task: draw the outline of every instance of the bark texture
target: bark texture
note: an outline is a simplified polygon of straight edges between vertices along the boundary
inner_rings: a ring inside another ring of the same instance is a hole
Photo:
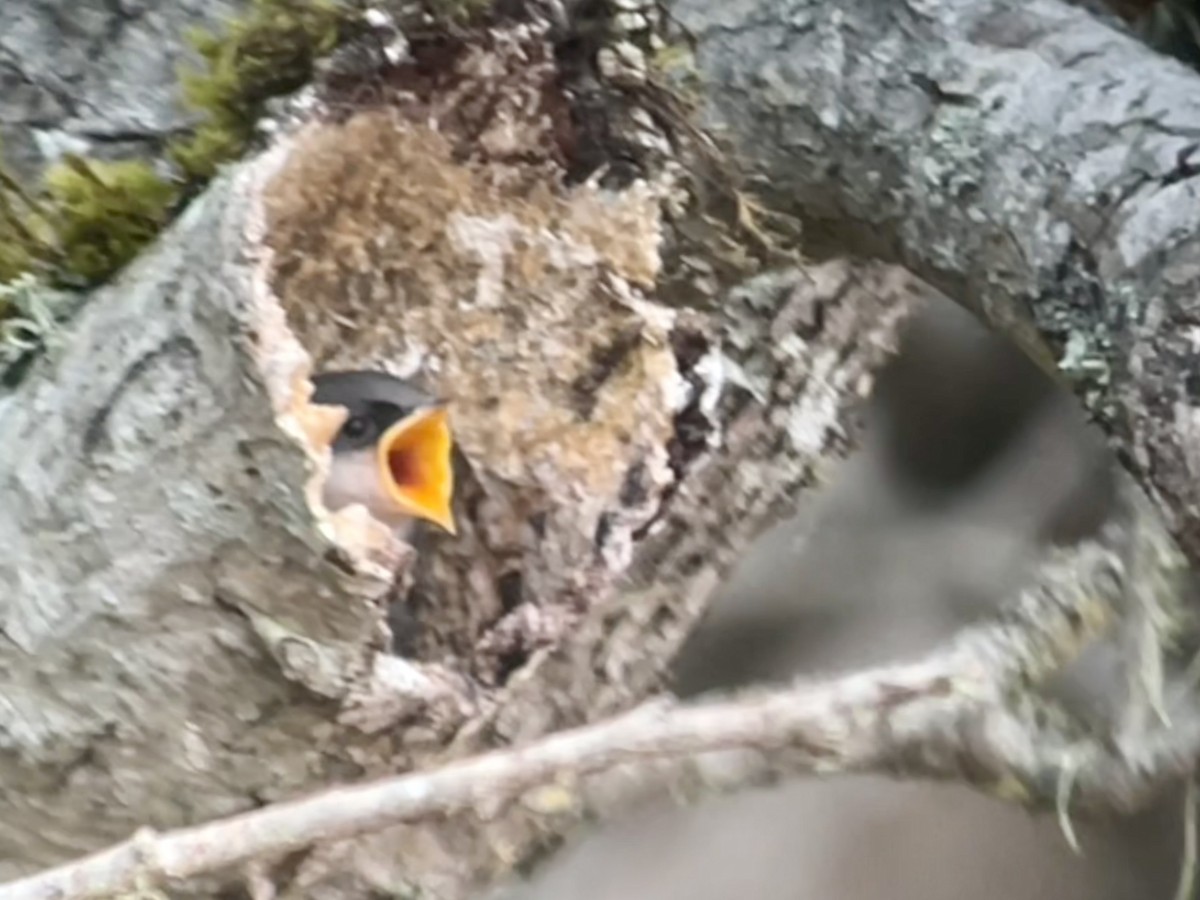
[[[1126,579],[1138,576],[1128,519],[1109,527],[1101,538],[1045,566],[1039,587],[1023,594],[1023,629],[1008,623],[977,629],[920,663],[866,671],[822,684],[802,682],[776,692],[748,692],[740,698],[681,707],[661,700],[599,724],[560,733],[513,750],[484,754],[457,764],[332,792],[161,837],[143,829],[127,844],[5,889],[5,900],[101,897],[136,888],[140,876],[179,878],[321,841],[350,836],[396,823],[484,812],[492,818],[512,819],[509,809],[522,806],[547,829],[565,828],[572,818],[611,814],[629,804],[629,797],[685,789],[691,794],[743,788],[803,774],[883,770],[962,780],[1002,793],[1047,791],[1072,766],[1075,807],[1109,810],[1137,803],[1160,780],[1176,777],[1173,760],[1186,760],[1200,740],[1200,729],[1180,734],[1178,758],[1157,747],[1130,761],[1102,752],[1075,759],[1077,746],[1005,707],[1016,684],[1093,630],[1099,619],[1075,615],[1079,593],[1097,607],[1119,605]]]
[[[0,669],[9,685],[0,714],[0,877],[10,877],[93,850],[137,828],[187,825],[349,779],[394,772],[534,737],[627,707],[650,691],[739,547],[821,481],[821,465],[849,447],[858,406],[922,288],[897,268],[842,264],[765,271],[667,167],[647,165],[643,178],[572,180],[588,128],[544,22],[491,28],[431,59],[418,44],[409,58],[348,85],[346,73],[292,103],[272,149],[221,177],[147,255],[101,292],[1,407]],[[380,365],[419,377],[449,399],[462,456],[458,539],[421,541],[419,558],[357,509],[330,516],[317,497],[336,414],[307,405],[309,364]],[[537,816],[513,809],[464,822],[413,824],[288,860],[276,879],[285,895],[379,890],[461,898],[546,840]],[[634,103],[615,99],[591,112],[646,161],[667,142]],[[394,655],[388,608],[406,610],[408,655]]]
[[[221,177],[145,257],[90,302],[58,346],[0,406],[0,630],[0,670],[13,687],[0,706],[0,877],[62,861],[146,826],[186,825],[347,780],[426,767],[621,711],[650,692],[738,551],[766,525],[797,507],[854,439],[857,411],[904,318],[928,289],[888,264],[781,261],[745,217],[744,197],[705,139],[682,125],[636,61],[654,14],[648,6],[625,18],[628,36],[600,47],[583,23],[535,5],[474,30],[393,40],[383,53],[343,54],[318,84],[279,111],[270,148]],[[985,2],[736,4],[683,0],[675,13],[697,32],[696,57],[713,120],[773,180],[772,197],[828,221],[830,239],[856,235],[966,297],[1036,350],[1043,340],[1169,510],[1189,551],[1199,553],[1191,447],[1189,205],[1186,96],[1195,79],[1071,10],[1040,0],[1015,9]],[[416,556],[358,509],[330,516],[317,499],[335,414],[308,405],[308,368],[350,364],[414,374],[449,401],[461,455],[457,539],[423,537]],[[538,811],[483,805],[472,820],[415,822],[285,859],[270,874],[284,896],[384,893],[462,898],[554,839]],[[1150,578],[1131,589],[1128,664],[1160,666],[1158,618],[1179,596]],[[1117,738],[1141,734],[1142,719],[1122,720]]]
[[[129,832],[144,816],[180,823],[245,807],[260,799],[301,786],[327,765],[319,734],[341,682],[369,670],[368,647],[382,646],[383,630],[365,600],[384,591],[395,562],[384,550],[347,569],[304,498],[321,464],[302,444],[304,421],[319,447],[325,428],[296,401],[307,362],[266,290],[256,236],[262,221],[252,213],[262,168],[222,182],[177,225],[154,254],[92,300],[58,350],[0,409],[0,469],[5,501],[0,521],[0,581],[6,586],[0,616],[5,694],[0,720],[4,818],[0,847],[5,869],[48,861]],[[306,682],[312,691],[306,704],[282,673]]]
[[[84,0],[7,0],[0,35],[0,133],[7,161],[19,173],[31,177],[64,152],[156,158],[167,140],[193,119],[181,106],[176,69],[180,63],[198,61],[184,39],[188,28],[214,26],[246,5],[238,0],[189,0],[161,5],[149,0]]]
[[[1200,395],[1197,391],[1197,189],[1193,156],[1200,138],[1200,104],[1195,73],[1074,8],[1047,0],[1016,5],[985,0],[937,0],[883,5],[867,1],[773,3],[678,0],[671,11],[694,37],[694,62],[706,116],[768,180],[770,202],[804,213],[823,242],[901,261],[998,325],[1064,378],[1113,439],[1114,448],[1163,508],[1190,558],[1200,560]]]

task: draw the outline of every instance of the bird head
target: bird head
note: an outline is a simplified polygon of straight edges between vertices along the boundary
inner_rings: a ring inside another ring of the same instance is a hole
[[[325,505],[333,511],[355,503],[363,504],[376,518],[398,529],[416,520],[430,521],[454,535],[456,528],[450,505],[453,492],[452,439],[446,407],[405,380],[377,371],[326,372],[313,377],[312,403],[346,408],[347,416],[332,444],[332,460],[324,494]]]

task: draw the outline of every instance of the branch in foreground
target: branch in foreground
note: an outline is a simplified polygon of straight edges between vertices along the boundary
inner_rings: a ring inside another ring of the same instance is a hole
[[[518,748],[488,753],[435,770],[332,791],[193,828],[162,834],[145,830],[127,842],[83,860],[0,888],[0,900],[73,900],[118,892],[153,879],[181,879],[414,820],[468,813],[495,819],[515,800],[537,808],[533,790],[544,786],[560,792],[548,812],[562,811],[564,791],[572,808],[589,805],[602,792],[611,804],[613,787],[583,776],[620,775],[621,805],[630,806],[650,789],[674,782],[728,791],[799,774],[884,771],[968,781],[1034,803],[1049,803],[1065,778],[1072,780],[1074,804],[1081,809],[1129,809],[1157,787],[1187,770],[1200,747],[1200,723],[1193,721],[1150,733],[1115,750],[1053,726],[1035,725],[1021,688],[1068,659],[1081,644],[1101,632],[1139,572],[1135,537],[1146,533],[1134,515],[1129,524],[1112,523],[1100,540],[1054,556],[1003,621],[966,633],[924,661],[689,706],[654,702],[608,722],[562,733]]]

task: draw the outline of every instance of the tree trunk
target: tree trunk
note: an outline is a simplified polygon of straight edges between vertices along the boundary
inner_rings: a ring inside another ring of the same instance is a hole
[[[516,20],[410,38],[408,56],[352,73],[337,69],[277,111],[270,146],[218,178],[151,250],[90,302],[0,409],[0,580],[0,668],[14,688],[0,707],[0,877],[28,872],[124,837],[137,827],[194,823],[342,781],[422,767],[616,713],[652,692],[728,566],[764,526],[803,505],[854,440],[858,407],[925,287],[897,267],[835,259],[806,265],[776,248],[788,234],[755,227],[743,185],[636,62],[645,31],[595,38],[578,10],[565,33],[555,11],[529,5]],[[1146,235],[1173,236],[1191,214],[1161,204],[1190,185],[1179,167],[1191,77],[1048,0],[1008,13],[988,2],[799,4],[785,23],[759,9],[683,0],[674,13],[700,34],[695,54],[713,121],[773,178],[771,200],[832,218],[835,236],[877,234],[879,248],[977,305],[1032,346],[1049,338],[1060,364],[1088,374],[1078,388],[1170,510],[1188,551],[1198,553],[1188,452],[1186,239],[1159,268]],[[309,370],[353,365],[413,373],[449,400],[462,462],[456,539],[425,535],[416,554],[359,511],[327,512],[318,497],[335,420],[308,404]],[[414,823],[289,859],[272,875],[286,893],[388,891],[463,898],[552,840],[542,817],[519,807],[481,811],[476,821]],[[1110,74],[1089,53],[1119,64],[1118,92],[1163,97],[1159,123],[1093,100]],[[1052,103],[1023,99],[1035,79]],[[1097,216],[1101,184],[1114,206]]]
[[[271,149],[224,174],[136,264],[94,295],[57,345],[3,403],[2,472],[0,666],[12,686],[0,711],[0,871],[6,878],[73,857],[147,826],[195,823],[317,788],[532,738],[627,707],[656,686],[711,590],[748,540],[820,482],[822,465],[850,446],[856,409],[920,289],[899,269],[841,264],[762,271],[729,226],[671,206],[682,184],[643,152],[644,179],[567,183],[588,129],[634,123],[635,106],[615,100],[574,122],[544,23],[531,28],[494,26],[437,60],[439,84],[430,88],[425,59],[373,73],[383,93],[349,109],[344,81],[292,106]],[[329,439],[339,421],[307,404],[309,365],[410,368],[452,403],[453,426],[464,461],[457,501],[459,537],[423,540],[419,560],[380,526],[352,509],[332,516],[318,501]],[[534,818],[515,810],[474,825],[418,824],[321,851],[291,875],[298,894],[342,870],[379,888],[464,896],[545,839]],[[416,625],[409,659],[392,654],[387,607],[401,603]],[[669,302],[654,289],[677,282]]]
[[[13,0],[4,4],[4,26],[0,31],[0,130],[5,162],[19,175],[33,180],[44,166],[66,151],[85,152],[104,158],[161,155],[164,142],[196,118],[181,103],[176,67],[185,62],[195,67],[200,61],[183,37],[189,28],[211,28],[246,5],[245,0],[180,0],[166,5],[147,0],[93,0],[37,2]]]
[[[882,6],[869,1],[795,3],[786,17],[761,2],[732,6],[714,0],[678,0],[671,11],[692,34],[708,124],[726,135],[769,182],[769,200],[820,223],[808,231],[841,252],[848,246],[901,262],[1007,332],[1064,379],[1108,434],[1119,457],[1155,498],[1192,561],[1200,559],[1200,459],[1197,453],[1197,308],[1195,151],[1200,127],[1196,74],[1077,9],[1049,0],[1014,5],[992,0],[939,0]]]

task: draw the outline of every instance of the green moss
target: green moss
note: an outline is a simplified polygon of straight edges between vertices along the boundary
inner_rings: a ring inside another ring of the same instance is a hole
[[[67,288],[87,287],[103,282],[127,264],[158,235],[171,216],[178,197],[178,187],[157,175],[148,164],[138,161],[105,162],[67,156],[45,171],[40,189],[34,195],[23,190],[17,180],[0,169],[0,384],[9,387],[19,381],[33,356],[53,346],[60,318],[68,317],[84,294]]]
[[[254,0],[245,17],[230,21],[221,35],[196,30],[188,39],[206,63],[203,71],[183,71],[180,75],[186,102],[206,117],[191,136],[171,144],[170,155],[192,182],[204,182],[213,176],[219,166],[242,155],[254,134],[255,125],[267,100],[297,90],[312,80],[316,61],[335,47],[342,28],[351,20],[350,10],[330,0]]]
[[[53,246],[39,204],[21,189],[17,180],[10,176],[0,165],[0,284],[10,281],[31,270],[53,256]],[[0,307],[0,319],[5,314]]]
[[[184,176],[177,187],[140,161],[108,162],[69,157],[48,169],[40,189],[27,195],[0,165],[0,285],[31,271],[46,282],[86,287],[106,280],[156,237],[186,197],[197,191],[223,164],[244,156],[268,100],[297,90],[312,81],[317,60],[329,53],[358,18],[358,0],[251,0],[245,15],[229,21],[219,33],[195,30],[187,37],[204,62],[201,70],[180,72],[184,99],[204,118],[190,134],[168,145],[168,154]],[[491,0],[424,0],[424,4],[445,19],[459,19],[487,8]]]
[[[123,267],[157,236],[167,222],[178,195],[175,187],[156,173],[148,164],[140,161],[101,162],[68,156],[47,170],[44,176],[47,217],[58,244],[59,262],[64,272],[89,284],[102,282]]]
[[[27,192],[0,166],[0,286],[31,272],[49,284],[88,286],[102,282],[128,263],[146,244],[153,240],[169,219],[178,194],[177,188],[141,161],[104,162],[70,155],[46,169],[37,192]],[[0,320],[6,312],[0,307]]]
[[[32,268],[33,260],[27,248],[20,239],[20,235],[6,221],[0,220],[0,284],[11,281]],[[0,318],[4,317],[4,307],[0,305]]]
[[[683,75],[691,77],[696,75],[695,61],[693,52],[690,46],[682,41],[678,41],[663,44],[652,56],[652,62],[658,70],[668,76]]]
[[[492,7],[492,0],[424,0],[422,6],[436,21],[461,25],[472,23]]]
[[[47,285],[91,286],[107,280],[154,240],[178,209],[183,194],[199,188],[220,165],[244,154],[267,99],[298,89],[312,79],[316,61],[334,47],[352,12],[333,0],[253,0],[246,16],[230,22],[221,34],[194,32],[189,38],[205,62],[203,71],[180,73],[185,99],[206,117],[193,133],[169,146],[169,154],[186,176],[178,185],[160,176],[142,161],[106,162],[69,155],[47,169],[38,188],[27,192],[0,164],[0,286],[33,277]],[[19,315],[11,301],[0,300],[0,322]]]

